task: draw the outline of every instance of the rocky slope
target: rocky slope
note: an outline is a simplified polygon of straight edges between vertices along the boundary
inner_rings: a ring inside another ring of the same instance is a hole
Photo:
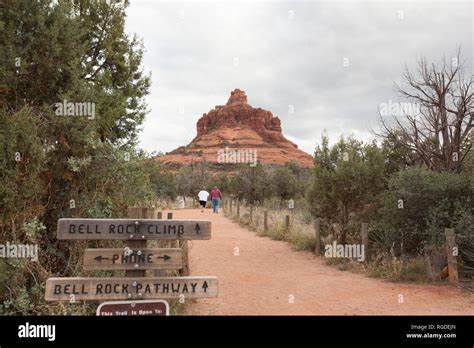
[[[245,92],[235,88],[226,105],[219,105],[200,118],[197,123],[197,136],[186,146],[180,147],[163,156],[156,158],[166,163],[178,165],[205,160],[212,164],[245,163],[254,164],[256,160],[263,164],[281,165],[290,160],[294,160],[304,167],[313,167],[313,157],[299,149],[298,146],[283,136],[280,119],[273,116],[271,112],[260,108],[255,108],[248,104]]]

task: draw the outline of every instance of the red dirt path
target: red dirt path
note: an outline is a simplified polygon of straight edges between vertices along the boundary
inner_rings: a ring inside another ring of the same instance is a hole
[[[383,315],[474,315],[474,295],[470,292],[445,285],[418,285],[389,282],[346,271],[340,271],[333,267],[325,265],[323,258],[317,257],[311,253],[294,251],[288,243],[258,236],[228,219],[222,214],[214,214],[208,209],[203,214],[197,209],[174,210],[174,219],[208,219],[212,221],[212,240],[190,241],[190,266],[192,275],[209,276],[217,276],[219,281],[219,298],[199,299],[187,307],[188,314],[211,315]],[[403,295],[403,303],[399,303],[399,294]],[[239,257],[233,254],[238,247]]]

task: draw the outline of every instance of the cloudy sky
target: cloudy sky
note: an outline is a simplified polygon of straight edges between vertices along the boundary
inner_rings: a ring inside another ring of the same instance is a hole
[[[381,103],[400,100],[393,83],[399,81],[405,65],[413,69],[418,58],[424,56],[431,60],[440,61],[444,56],[449,62],[461,45],[466,72],[472,75],[474,50],[473,46],[474,16],[473,3],[469,1],[418,1],[414,2],[343,1],[185,1],[181,2],[132,0],[128,10],[127,29],[128,33],[136,33],[143,39],[146,51],[143,64],[145,70],[152,73],[151,93],[147,98],[150,110],[140,135],[140,146],[149,151],[169,151],[179,146],[187,144],[196,136],[196,120],[215,106],[225,104],[232,90],[238,88],[246,91],[250,105],[265,108],[281,118],[284,135],[310,154],[325,130],[333,141],[343,134],[366,140],[373,138],[372,130],[378,127],[378,107]]]

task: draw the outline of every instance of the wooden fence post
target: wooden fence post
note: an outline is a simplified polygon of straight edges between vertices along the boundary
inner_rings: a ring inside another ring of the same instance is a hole
[[[250,225],[252,223],[253,211],[253,205],[250,206],[249,217],[249,221]]]
[[[450,228],[445,228],[446,242],[446,246],[448,266],[449,278],[450,284],[457,285],[459,280],[458,276],[457,257],[457,245],[456,245],[454,229]]]
[[[240,218],[240,202],[237,198],[237,204],[236,202],[237,206],[237,218]]]
[[[320,218],[316,218],[314,222],[315,234],[315,252],[316,256],[320,256],[321,252],[321,238],[320,240],[321,231]]]
[[[290,217],[291,216],[287,215],[285,217],[285,228],[286,232],[289,232],[290,224]]]
[[[264,231],[267,232],[268,230],[268,211],[266,210],[264,210]]]
[[[148,218],[148,213],[149,213],[147,208],[137,207],[128,207],[127,212],[128,218],[139,219]],[[147,240],[133,240],[125,242],[129,248],[135,252],[139,250],[147,248]],[[127,270],[125,273],[127,277],[146,277],[146,270],[140,270]]]
[[[364,257],[365,262],[368,262],[369,260],[369,251],[368,232],[368,223],[362,223],[361,226],[361,236],[362,244],[364,247],[365,259]]]

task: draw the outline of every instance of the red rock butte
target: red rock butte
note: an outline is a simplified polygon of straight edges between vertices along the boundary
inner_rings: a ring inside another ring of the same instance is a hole
[[[238,151],[242,154],[246,152],[256,153],[257,161],[263,164],[281,165],[289,161],[296,161],[300,166],[308,168],[313,166],[313,157],[305,152],[299,149],[297,145],[283,137],[280,119],[276,117],[269,111],[259,108],[255,108],[248,104],[245,92],[236,88],[231,94],[226,105],[218,105],[200,118],[197,123],[197,135],[189,145],[180,147],[157,159],[169,164],[181,165],[205,160],[213,164],[222,164],[222,156],[219,160],[219,154],[226,152]]]

